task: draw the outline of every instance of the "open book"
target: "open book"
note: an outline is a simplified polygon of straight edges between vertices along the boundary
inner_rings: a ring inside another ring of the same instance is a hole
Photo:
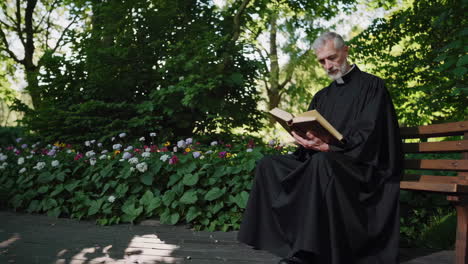
[[[317,110],[313,110],[302,113],[295,116],[290,113],[278,108],[273,108],[269,113],[290,133],[293,131],[302,137],[307,138],[306,133],[310,130],[316,136],[325,142],[332,145],[336,145],[340,143],[343,137]]]

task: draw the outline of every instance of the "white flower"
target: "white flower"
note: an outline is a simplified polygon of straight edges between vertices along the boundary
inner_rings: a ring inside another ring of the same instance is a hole
[[[292,151],[288,151],[287,154],[293,154],[293,152]]]
[[[119,149],[123,146],[120,144],[114,144],[113,146],[113,150],[121,150]]]
[[[93,144],[97,141],[95,140],[91,140],[90,143]]]
[[[126,135],[126,133],[120,133],[119,136],[121,138],[125,137]]]
[[[219,143],[216,141],[214,141],[210,143],[211,146],[215,146]]]
[[[206,157],[202,155],[202,157],[201,155],[199,159],[204,159]]]
[[[65,152],[68,154],[72,153],[72,150],[69,149]]]
[[[141,141],[145,141],[145,137],[142,137],[138,140]]]
[[[51,166],[53,167],[57,167],[59,165],[59,161],[58,160],[54,160],[51,162]]]
[[[136,165],[136,169],[143,173],[144,172],[148,169],[148,167],[146,163],[145,162],[141,162],[143,163],[140,163]]]
[[[33,156],[34,155],[30,155],[25,157],[28,159],[31,159]]]
[[[133,147],[132,146],[128,146],[128,147],[123,150],[125,151],[129,151],[133,149]]]
[[[178,150],[177,146],[176,148],[175,146],[173,149],[173,152],[177,152]]]
[[[91,145],[90,141],[85,141],[85,146],[89,147]]]
[[[91,158],[89,161],[91,166],[94,166],[96,163],[96,158]]]
[[[137,164],[138,162],[138,158],[136,157],[132,157],[134,158],[131,158],[127,161],[131,164]]]
[[[7,165],[7,164],[5,161],[0,167],[1,170],[5,169]]]
[[[37,166],[32,167],[35,169],[40,170],[44,168],[46,164],[45,162],[39,162],[35,165]]]
[[[132,156],[130,153],[126,152],[125,151],[122,157],[124,160],[130,159]]]
[[[107,158],[107,155],[104,154],[100,156],[99,159],[102,160]]]
[[[183,81],[184,80],[184,76],[180,76],[179,79],[179,81]]]
[[[33,150],[30,151],[31,154],[35,154],[36,152]]]
[[[149,152],[144,152],[140,155],[144,158],[147,158],[151,156],[151,153]]]
[[[85,153],[85,156],[89,158],[95,156],[96,153],[93,151],[89,151]]]
[[[47,154],[49,156],[54,156],[56,154],[56,150],[55,149],[51,149]]]
[[[22,157],[18,158],[18,162],[17,160],[18,165],[20,165],[24,164],[25,159],[23,158],[25,157]]]
[[[199,158],[201,155],[202,154],[198,151],[196,151],[192,153],[193,157],[195,158]]]
[[[0,161],[3,161],[7,159],[8,158],[7,155],[2,154],[4,153],[0,153]]]
[[[108,150],[105,150],[101,151],[101,154],[105,154],[108,153]]]
[[[98,143],[97,145],[98,147],[102,147],[102,143]]]
[[[17,138],[16,141],[18,144],[21,140],[22,142],[22,138]]]
[[[114,141],[115,139],[115,137],[113,137],[112,136],[111,141]]]
[[[150,152],[151,150],[151,148],[145,148],[145,152]]]
[[[108,197],[108,202],[113,203],[115,201],[116,197],[112,195]]]
[[[185,148],[186,146],[186,144],[184,140],[181,140],[177,142],[177,147],[180,148]]]
[[[130,167],[130,171],[132,172],[136,170],[135,169],[134,167]]]
[[[247,150],[246,148],[246,152],[252,152],[254,150],[252,148],[248,148]]]
[[[20,169],[19,174],[20,172],[20,174],[25,172],[26,170],[26,168],[22,167],[24,168]]]
[[[161,156],[160,159],[161,161],[165,162],[171,157],[169,155],[165,154]]]
[[[155,132],[151,132],[150,135],[150,137],[155,137],[156,135],[156,133]]]
[[[187,138],[185,141],[186,144],[189,145],[193,143],[193,139],[191,138]]]
[[[209,150],[204,153],[206,154],[210,154],[214,152],[211,150]]]

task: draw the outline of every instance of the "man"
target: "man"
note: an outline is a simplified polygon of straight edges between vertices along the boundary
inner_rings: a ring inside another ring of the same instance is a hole
[[[267,250],[283,258],[281,264],[309,263],[332,264],[398,264],[399,216],[399,182],[402,169],[402,155],[398,124],[391,99],[381,79],[362,71],[355,65],[350,65],[347,60],[348,48],[340,35],[328,31],[314,42],[314,49],[318,60],[333,80],[332,84],[316,93],[308,109],[316,109],[345,137],[341,145],[329,145],[313,135],[313,131],[309,131],[306,138],[293,134],[300,147],[293,155],[269,156],[262,159],[257,165],[256,176],[238,236],[238,240],[259,249]]]

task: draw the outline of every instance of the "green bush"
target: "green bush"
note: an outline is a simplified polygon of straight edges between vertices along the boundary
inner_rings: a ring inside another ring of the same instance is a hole
[[[101,225],[138,221],[150,217],[156,217],[166,224],[189,223],[197,229],[220,230],[226,231],[239,228],[240,220],[248,198],[256,162],[266,153],[279,153],[287,151],[278,145],[253,146],[253,141],[233,141],[228,144],[220,142],[207,145],[187,139],[173,144],[158,145],[142,142],[133,145],[118,146],[115,140],[112,152],[103,153],[103,147],[98,146],[96,142],[86,142],[85,151],[78,152],[69,145],[57,143],[53,146],[40,147],[36,144],[21,150],[12,146],[2,149],[0,185],[7,191],[8,203],[12,208],[29,212],[44,212],[51,216],[66,216],[79,219],[95,219]],[[121,144],[123,139],[119,138]]]

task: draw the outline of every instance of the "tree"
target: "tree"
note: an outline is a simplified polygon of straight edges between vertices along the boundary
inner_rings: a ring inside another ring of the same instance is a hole
[[[58,52],[67,43],[66,39],[66,35],[71,29],[78,17],[74,16],[64,27],[58,17],[68,12],[61,0],[5,0],[0,3],[1,8],[0,13],[0,58],[3,60],[13,60],[12,67],[9,67],[10,75],[18,65],[22,67],[28,84],[27,90],[31,96],[33,105],[36,109],[41,106],[41,93],[38,81],[38,75],[44,54]]]
[[[406,125],[428,124],[442,120],[462,120],[468,116],[468,88],[466,84],[468,57],[466,48],[468,43],[466,26],[467,20],[466,13],[468,1],[464,0],[439,0],[435,1],[424,0],[415,1],[406,8],[396,12],[387,18],[375,21],[373,25],[354,38],[352,42],[354,52],[353,57],[357,60],[367,62],[371,67],[371,71],[385,79],[394,99],[400,121]]]
[[[141,0],[137,1],[93,1],[90,7],[92,11],[87,19],[90,23],[83,33],[74,38],[70,57],[52,55],[45,57],[40,79],[44,101],[43,107],[25,117],[25,121],[31,129],[50,140],[62,140],[68,142],[82,142],[89,139],[106,139],[125,131],[135,137],[144,136],[151,132],[157,132],[161,137],[178,136],[190,136],[194,133],[207,134],[216,131],[228,131],[232,128],[245,125],[254,130],[258,128],[261,115],[256,109],[258,94],[254,86],[257,73],[257,63],[244,55],[244,46],[241,41],[235,41],[232,24],[232,16],[228,21],[216,11],[210,1],[158,1],[156,6],[152,1]]]

